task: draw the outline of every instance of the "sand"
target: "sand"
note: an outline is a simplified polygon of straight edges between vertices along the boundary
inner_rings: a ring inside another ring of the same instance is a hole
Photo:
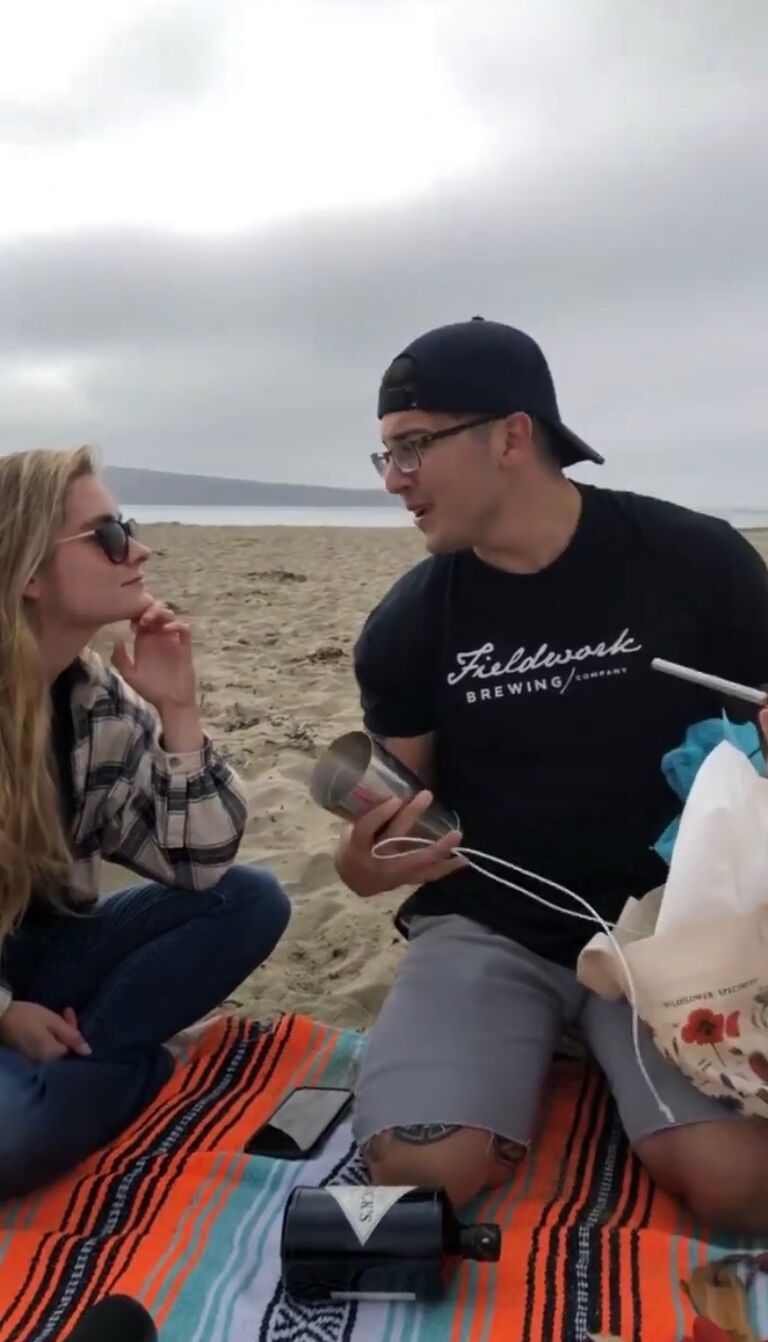
[[[366,615],[400,573],[424,556],[422,539],[414,529],[392,529],[204,527],[172,524],[143,528],[143,537],[156,549],[149,568],[151,590],[192,622],[204,724],[246,783],[251,813],[241,853],[274,869],[293,901],[293,915],[287,934],[273,956],[236,993],[236,1007],[265,1020],[284,1008],[304,1012],[324,1021],[364,1028],[375,1018],[403,948],[391,918],[404,893],[362,901],[345,889],[336,877],[332,857],[341,825],[311,801],[306,784],[316,755],[340,733],[360,726],[357,692],[351,665],[351,647]],[[768,557],[768,531],[748,534]],[[105,887],[125,882],[125,873],[106,872]]]

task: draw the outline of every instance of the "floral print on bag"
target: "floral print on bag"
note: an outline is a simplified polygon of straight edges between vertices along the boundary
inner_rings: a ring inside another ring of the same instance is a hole
[[[749,1009],[719,1010],[703,1005],[690,1007],[680,1021],[657,1022],[651,1031],[655,1044],[665,1056],[690,1078],[699,1089],[719,1099],[731,1110],[768,1117],[768,990],[764,989],[754,995]]]

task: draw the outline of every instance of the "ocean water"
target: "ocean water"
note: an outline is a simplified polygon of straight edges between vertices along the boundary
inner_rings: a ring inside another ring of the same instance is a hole
[[[202,525],[262,526],[320,526],[373,528],[380,527],[411,527],[413,523],[405,511],[397,507],[275,507],[182,505],[162,504],[153,505],[125,503],[121,505],[124,515],[146,524],[171,522]],[[725,507],[693,504],[707,513],[724,518],[739,529],[768,528],[768,508]]]
[[[178,523],[217,526],[286,526],[297,527],[320,526],[345,527],[412,527],[413,523],[403,509],[396,507],[279,507],[180,505],[162,504],[153,505],[121,503],[122,514],[144,524],[174,522]]]
[[[727,509],[711,508],[702,510],[724,518],[737,528],[742,530],[758,528],[764,529],[768,528],[768,508],[759,509],[738,507]]]

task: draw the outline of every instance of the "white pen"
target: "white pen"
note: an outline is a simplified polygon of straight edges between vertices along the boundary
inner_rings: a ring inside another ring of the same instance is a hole
[[[678,678],[692,682],[721,693],[762,706],[768,704],[768,694],[764,691],[685,667],[675,663],[656,658],[651,661],[652,668]]]

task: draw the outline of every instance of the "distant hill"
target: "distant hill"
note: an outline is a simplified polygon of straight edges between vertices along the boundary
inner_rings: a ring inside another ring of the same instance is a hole
[[[389,506],[397,501],[383,489],[353,489],[273,483],[185,474],[117,466],[105,466],[103,473],[107,482],[120,501],[129,504],[144,504],[273,506],[346,507]]]

